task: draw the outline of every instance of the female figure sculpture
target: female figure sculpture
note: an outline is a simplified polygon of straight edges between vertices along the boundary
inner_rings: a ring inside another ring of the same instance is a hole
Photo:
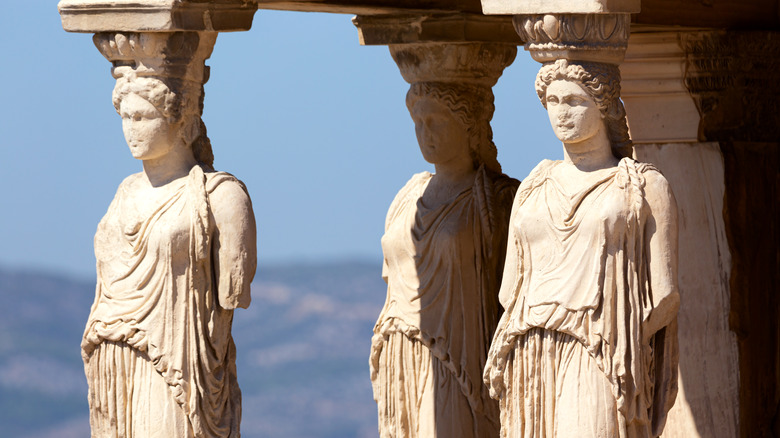
[[[570,63],[562,59],[542,67],[536,79],[536,90],[548,113],[554,132],[564,145],[564,161],[542,161],[522,184],[514,201],[500,301],[505,310],[494,337],[483,378],[501,407],[502,437],[523,438],[558,437],[656,437],[661,433],[666,415],[676,396],[677,351],[676,315],[679,304],[676,267],[677,226],[675,200],[664,177],[651,166],[622,156],[630,146],[622,103],[619,99],[619,74],[616,67],[592,63]]]
[[[199,84],[188,84],[181,80],[138,76],[126,66],[127,73],[119,76],[113,97],[132,156],[143,161],[143,171],[125,178],[94,236],[97,265],[96,296],[82,341],[82,353],[89,386],[90,420],[93,437],[238,437],[241,414],[241,395],[236,379],[235,348],[231,335],[233,309],[250,305],[250,284],[256,268],[256,229],[250,199],[243,184],[230,174],[213,171],[211,148],[200,117],[202,89]]]
[[[489,343],[499,315],[497,295],[503,260],[509,211],[518,182],[501,173],[489,124],[494,109],[491,88],[464,84],[417,82],[412,85],[407,95],[407,106],[415,123],[416,134],[423,157],[435,166],[436,174],[425,172],[414,175],[396,196],[389,209],[382,244],[384,255],[383,276],[388,285],[386,302],[375,326],[370,362],[374,396],[378,404],[379,428],[381,437],[497,437],[499,429],[498,405],[490,397],[480,378]]]

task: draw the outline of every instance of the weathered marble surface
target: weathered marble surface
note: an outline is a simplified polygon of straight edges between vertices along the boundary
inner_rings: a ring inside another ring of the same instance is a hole
[[[677,278],[677,211],[674,197],[665,178],[654,167],[620,156],[630,144],[623,109],[619,99],[619,75],[615,66],[590,63],[570,63],[563,59],[543,66],[537,78],[537,92],[549,115],[553,130],[564,147],[564,161],[540,163],[522,183],[513,205],[506,264],[499,298],[505,310],[494,337],[483,378],[501,405],[502,437],[572,436],[595,437],[610,436],[633,437],[659,436],[677,391],[677,341],[676,316],[679,305]]]
[[[250,199],[244,185],[232,175],[213,170],[213,155],[201,117],[202,85],[205,80],[203,63],[214,45],[214,36],[192,33],[171,34],[98,34],[94,40],[105,56],[115,62],[112,72],[117,81],[113,98],[131,154],[143,163],[143,171],[123,180],[96,233],[97,282],[96,295],[82,341],[82,351],[89,388],[90,420],[93,437],[239,437],[241,414],[241,395],[236,378],[235,347],[231,335],[233,309],[250,304],[250,285],[256,269],[256,228]],[[172,48],[178,48],[177,57],[170,57]]]
[[[497,437],[500,429],[498,406],[480,380],[490,340],[499,316],[497,295],[505,251],[508,214],[518,182],[501,173],[489,123],[494,110],[491,88],[504,68],[514,57],[515,50],[512,46],[437,44],[392,47],[391,51],[405,79],[412,84],[407,95],[407,102],[423,157],[435,166],[435,174],[426,172],[415,175],[397,195],[388,212],[382,244],[384,255],[383,276],[388,284],[386,302],[375,326],[370,361],[371,375],[378,412],[380,437]]]

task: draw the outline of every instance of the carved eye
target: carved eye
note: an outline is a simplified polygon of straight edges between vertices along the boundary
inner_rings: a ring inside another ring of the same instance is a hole
[[[133,121],[137,121],[135,122],[142,120],[143,117],[142,116],[140,113],[136,113],[132,115],[132,117]]]
[[[560,102],[556,96],[548,96],[547,99],[548,104],[556,104]]]
[[[576,96],[572,96],[567,100],[569,104],[569,105],[574,106],[582,105],[584,103],[585,99]]]

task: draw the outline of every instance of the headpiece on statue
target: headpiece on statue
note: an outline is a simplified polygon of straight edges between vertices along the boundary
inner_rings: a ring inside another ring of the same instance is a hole
[[[204,63],[211,53],[216,39],[216,32],[163,32],[147,33],[119,32],[96,33],[92,40],[102,55],[113,64],[112,75],[117,79],[130,73],[136,76],[150,76],[168,79],[177,79],[203,85],[209,78],[209,68]]]
[[[204,93],[203,85],[208,79],[209,69],[204,63],[210,55],[216,40],[216,32],[157,32],[153,33],[111,32],[95,34],[93,41],[102,54],[113,64],[112,74],[116,80],[113,96],[114,105],[119,113],[122,100],[129,94],[135,94],[152,104],[171,122],[182,122],[181,132],[183,141],[192,147],[196,160],[210,167],[213,163],[213,156],[205,125],[201,119]]]
[[[525,48],[536,61],[544,63],[562,59],[576,61],[604,63],[618,65],[624,58],[629,35],[630,13],[615,13],[613,14],[574,14],[518,15],[513,18],[515,29],[526,43]]]
[[[505,67],[512,63],[516,55],[517,49],[515,45],[509,44],[479,43],[447,44],[449,43],[433,44],[420,44],[390,45],[390,53],[397,64],[404,79],[411,84],[422,82],[453,82],[476,85],[489,88],[496,84]]]

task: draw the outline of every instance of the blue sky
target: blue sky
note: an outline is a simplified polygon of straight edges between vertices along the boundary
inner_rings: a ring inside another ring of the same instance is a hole
[[[381,260],[380,240],[386,210],[395,193],[414,173],[433,168],[421,158],[404,100],[407,88],[386,46],[361,47],[350,15],[260,11],[256,14],[251,32],[220,34],[210,61],[211,77],[206,87],[204,119],[214,148],[215,168],[233,173],[246,183],[253,201],[258,227],[259,263],[310,262],[349,258]],[[0,48],[3,54],[0,82],[0,150],[4,167],[0,180],[5,193],[0,220],[0,267],[44,269],[83,277],[94,276],[93,233],[123,177],[141,170],[141,163],[131,157],[121,132],[121,120],[112,107],[110,65],[93,46],[90,34],[71,34],[63,32],[54,0],[35,0],[5,4],[1,20]],[[561,158],[561,148],[533,91],[533,80],[539,66],[522,48],[495,88],[496,106],[493,128],[501,164],[508,175],[522,179],[542,158]]]

